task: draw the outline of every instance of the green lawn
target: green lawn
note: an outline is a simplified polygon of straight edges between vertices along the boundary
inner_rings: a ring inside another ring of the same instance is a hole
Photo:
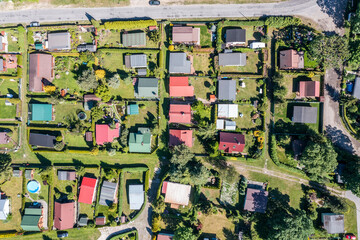
[[[207,77],[189,77],[189,84],[194,87],[194,93],[196,98],[207,99],[209,99],[209,96],[211,92],[209,88],[212,84],[213,86],[213,81],[211,78]]]
[[[5,105],[5,100],[0,100],[0,110],[1,108],[0,115],[0,119],[14,119],[16,116],[16,105],[8,106]]]
[[[255,139],[253,135],[251,134],[244,134],[245,136],[245,147],[243,153],[249,154],[250,149],[254,146],[256,140]]]
[[[37,200],[43,200],[48,203],[49,201],[49,185],[44,185],[41,176],[40,169],[36,169],[35,171],[34,169],[34,179],[38,181],[39,182],[41,187],[39,192],[37,193],[29,193],[25,188],[25,192],[28,192],[31,198],[36,201]],[[29,181],[28,179],[27,181]],[[27,182],[26,183],[27,185]]]
[[[210,54],[208,53],[192,53],[193,59],[193,65],[196,72],[202,72],[206,74],[207,74],[209,70],[210,60]]]
[[[11,137],[12,141],[6,144],[2,144],[0,145],[0,149],[7,148],[11,149],[15,147],[17,144],[19,140],[19,135],[18,137],[19,132],[19,128],[16,126],[1,126],[0,129],[0,131],[9,130],[13,131],[12,132]]]
[[[94,228],[83,228],[79,229],[76,228],[72,229],[68,229],[65,231],[69,234],[66,239],[68,240],[77,240],[81,239],[94,240],[98,239],[100,236],[100,232],[98,229]],[[57,231],[53,231],[49,232],[39,233],[33,234],[17,236],[10,239],[17,239],[21,240],[26,239],[24,240],[43,239],[52,240],[56,240],[60,239],[57,236]]]
[[[123,188],[122,210],[123,214],[127,215],[128,217],[132,212],[133,214],[134,210],[130,210],[129,199],[128,191],[130,183],[131,184],[143,184],[144,180],[144,173],[142,172],[136,172],[132,173],[126,172],[124,176],[124,182],[121,187]]]
[[[116,72],[119,70],[125,70],[124,59],[122,58],[124,58],[122,53],[108,52],[104,53],[101,53],[100,57],[100,65],[105,69],[111,72]]]
[[[79,203],[79,208],[78,210],[80,215],[86,215],[89,219],[93,219],[94,217],[94,209],[91,204],[81,203]]]
[[[14,97],[18,97],[19,90],[18,85],[18,81],[15,77],[14,80],[6,79],[1,79],[1,75],[0,77],[0,93],[1,95],[5,95],[9,93],[14,95]]]
[[[71,149],[72,148],[84,148],[89,149],[89,146],[85,140],[85,138],[84,134],[75,133],[67,132],[68,133],[64,134],[65,140],[66,145]]]
[[[125,84],[124,81],[120,81],[120,85],[119,88],[116,89],[110,88],[110,91],[111,95],[116,96],[121,96],[121,98],[128,99],[134,99],[134,87],[132,83],[128,84]]]
[[[80,89],[76,81],[76,79],[75,68],[81,64],[81,60],[78,60],[78,58],[72,57],[56,57],[55,62],[55,76],[59,75],[59,78],[55,77],[53,83],[59,90],[63,89],[67,89],[69,93],[71,93],[78,92]]]
[[[199,215],[199,220],[202,224],[202,232],[205,234],[215,234],[218,239],[233,239],[235,238],[230,238],[227,233],[231,233],[231,235],[235,233],[235,225],[233,221],[226,217],[226,215],[225,211],[223,211],[216,214],[211,214],[207,216],[203,214],[202,213],[200,217]]]
[[[249,100],[253,100],[258,98],[259,92],[259,85],[257,81],[257,79],[249,78],[245,78],[245,79],[237,81],[237,91],[236,100],[239,101],[244,99]],[[243,88],[240,86],[240,82],[244,82],[245,84],[245,88]]]
[[[237,73],[256,74],[261,74],[261,71],[257,68],[262,65],[262,64],[259,57],[259,53],[253,52],[246,52],[247,58],[246,66],[224,66],[220,67],[220,71],[223,73]]]
[[[219,204],[218,201],[218,200],[220,197],[220,189],[211,189],[203,187],[201,189],[201,193],[205,196],[207,200],[213,202],[215,204]]]
[[[261,117],[259,117],[253,124],[252,116],[251,118],[251,114],[253,111],[257,111],[256,110],[252,105],[245,104],[247,105],[241,105],[240,103],[239,108],[239,113],[243,113],[243,117],[238,116],[235,120],[237,128],[244,129],[255,129],[260,127],[261,125]]]
[[[101,30],[100,37],[98,41],[98,47],[119,47],[121,42],[120,36],[120,32],[119,31],[111,30],[113,31],[107,30]]]
[[[312,68],[314,69],[318,67],[319,65],[319,63],[317,61],[313,60],[310,59],[307,52],[305,50],[304,57],[304,67],[307,68]]]
[[[200,43],[201,47],[210,47],[212,46],[211,37],[211,32],[209,30],[206,25],[202,26],[195,26],[196,28],[200,28]]]
[[[69,190],[73,190],[72,191],[74,194],[74,199],[76,202],[77,196],[77,179],[76,181],[64,180],[58,180],[57,172],[60,170],[75,170],[73,169],[65,169],[55,168],[54,171],[54,187],[55,193],[59,191],[60,192],[67,195]]]
[[[285,74],[284,75],[284,85],[287,89],[287,93],[285,97],[287,99],[292,99],[296,98],[296,92],[299,92],[299,82],[302,81],[321,81],[321,79],[320,75],[316,75],[312,78],[310,78],[305,75],[296,76]]]
[[[90,32],[83,32],[85,33],[80,32],[77,37],[78,37],[79,41],[79,43],[92,43],[93,41],[93,34]]]
[[[277,152],[279,160],[282,163],[289,166],[295,167],[297,166],[297,162],[293,157],[293,153],[291,147],[291,143],[290,145],[285,148],[287,149],[285,149],[281,147],[277,146]],[[291,150],[291,154],[290,152]]]
[[[127,128],[131,128],[131,127],[139,124],[140,125],[145,125],[149,127],[153,127],[153,121],[156,121],[158,117],[157,110],[157,102],[155,101],[136,101],[136,102],[139,106],[139,114],[137,115],[127,115],[126,126]],[[128,103],[136,103],[131,101]],[[145,105],[142,108],[141,105]]]
[[[82,103],[74,102],[64,102],[54,106],[55,110],[55,114],[54,112],[55,118],[55,123],[64,122],[65,119],[70,116],[75,116],[73,117],[77,118],[77,113],[81,111],[84,111]],[[87,118],[89,119],[90,118],[89,114],[87,114]]]
[[[193,147],[191,148],[192,152],[202,154],[206,153],[206,152],[203,145],[201,143],[196,135],[197,130],[193,129],[193,139],[194,137]]]
[[[6,31],[5,31],[8,35],[8,52],[18,52],[19,50],[18,37],[19,35],[17,29],[6,29]],[[18,39],[14,41],[12,40],[12,36],[16,38]]]

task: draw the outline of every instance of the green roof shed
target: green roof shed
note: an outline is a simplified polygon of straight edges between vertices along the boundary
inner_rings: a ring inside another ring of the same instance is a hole
[[[145,32],[141,32],[131,32],[123,33],[122,36],[122,43],[125,47],[140,46],[145,46],[146,44],[146,37]]]
[[[154,98],[158,97],[158,79],[156,78],[139,78],[138,80],[137,87],[134,89],[138,92],[134,94],[140,98]]]
[[[138,153],[150,153],[151,151],[151,133],[149,128],[138,128],[138,132],[136,133],[130,133],[129,142],[129,152]]]
[[[41,216],[42,216],[42,209],[38,208],[26,208],[21,223],[21,228],[25,231],[40,231],[38,224]]]
[[[31,121],[52,121],[52,105],[50,104],[30,104],[29,107],[30,113],[30,117]]]

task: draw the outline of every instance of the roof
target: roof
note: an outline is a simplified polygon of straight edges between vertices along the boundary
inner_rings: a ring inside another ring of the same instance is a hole
[[[257,189],[247,188],[246,196],[245,200],[244,209],[245,210],[253,212],[265,213],[267,205],[268,197],[268,192],[261,189]]]
[[[292,122],[299,123],[310,123],[314,124],[317,123],[317,119],[318,109],[317,107],[297,106],[295,106],[294,105]]]
[[[233,29],[227,29],[226,32],[226,43],[245,43],[246,41],[246,30],[244,29],[237,28]]]
[[[138,75],[139,76],[146,76],[147,72],[147,69],[145,68],[139,68],[137,69]]]
[[[4,59],[0,58],[0,71],[5,71],[4,66]]]
[[[244,150],[245,146],[245,136],[239,133],[221,132],[220,131],[220,136],[219,149],[227,153],[240,153]]]
[[[191,106],[188,104],[170,104],[169,117],[169,123],[181,123],[190,124],[191,122]]]
[[[172,30],[172,41],[175,43],[187,43],[200,44],[200,28],[186,27],[173,27]]]
[[[130,55],[130,66],[133,68],[146,68],[147,66],[147,55],[145,54],[132,54],[134,55]]]
[[[87,226],[88,220],[88,218],[84,216],[82,218],[81,216],[78,222],[79,226]]]
[[[353,97],[358,98],[356,99],[360,99],[360,77],[356,77],[354,86],[353,91]]]
[[[292,141],[292,149],[294,153],[295,156],[302,154],[302,153],[305,149],[306,145],[306,142],[304,140],[296,139]]]
[[[251,44],[250,42],[250,47],[251,49],[264,48],[266,47],[266,44],[263,42],[252,42]]]
[[[142,184],[138,184],[134,185],[129,185],[129,198],[130,210],[140,210],[144,202],[144,192],[143,188],[144,188]]]
[[[85,134],[85,138],[87,142],[92,142],[93,140],[93,132],[87,131]]]
[[[291,50],[286,50],[280,51],[280,69],[303,69],[304,67],[304,52],[300,51],[300,52],[295,51],[297,50],[289,49]]]
[[[67,50],[71,49],[71,40],[70,33],[68,32],[58,32],[54,33],[48,33],[48,48],[50,51],[53,50]]]
[[[7,217],[10,212],[10,202],[8,198],[4,199],[0,199],[0,220],[6,220]]]
[[[190,97],[194,96],[194,88],[193,86],[189,86],[188,77],[176,77],[172,76],[169,80],[169,89],[170,97]]]
[[[82,203],[91,204],[92,204],[93,200],[94,200],[95,192],[97,181],[97,179],[95,178],[83,177],[82,182],[80,188],[80,192],[78,201]]]
[[[165,202],[168,203],[186,206],[189,204],[190,195],[191,191],[191,186],[189,185],[181,184],[179,183],[167,182],[167,186],[165,196]]]
[[[122,43],[125,47],[138,46],[145,46],[146,44],[146,39],[145,32],[128,32],[122,34]]]
[[[96,124],[96,130],[95,132],[96,142],[98,145],[102,145],[105,143],[110,143],[115,139],[113,138],[118,138],[120,135],[120,124],[116,122],[115,129],[109,128],[111,127],[107,124]]]
[[[56,137],[51,135],[39,133],[32,133],[30,132],[29,140],[29,144],[31,145],[45,147],[53,148],[56,141]]]
[[[231,52],[229,53],[219,53],[219,65],[222,66],[245,66],[247,61],[246,58],[246,53],[235,52]]]
[[[319,97],[320,95],[320,82],[318,81],[300,81],[299,84],[299,93],[300,97]]]
[[[236,129],[236,122],[234,121],[229,120],[225,120],[225,130],[231,130],[235,131]]]
[[[32,175],[31,177],[32,173],[32,170],[28,169],[25,170],[25,174],[24,174],[26,179],[31,179]]]
[[[77,51],[80,52],[88,51],[91,52],[96,52],[97,48],[98,47],[94,44],[82,44],[77,46]]]
[[[14,169],[13,172],[13,177],[18,177],[22,176],[22,170],[16,169]]]
[[[234,101],[236,98],[236,80],[226,80],[222,79],[218,81],[218,99],[221,100],[227,100]]]
[[[152,98],[158,97],[158,79],[156,78],[140,78],[138,79],[137,88],[137,97]]]
[[[111,206],[114,201],[117,188],[118,185],[119,184],[106,181],[104,181],[102,185],[101,190],[99,202],[100,205],[109,206]]]
[[[191,130],[184,130],[174,129],[170,129],[169,132],[169,146],[174,146],[184,144],[189,147],[192,147],[193,145],[193,136],[192,138],[193,131]]]
[[[321,215],[324,228],[326,229],[329,234],[344,233],[344,215],[337,214],[333,213],[322,213],[322,215]]]
[[[21,224],[21,228],[25,231],[40,231],[39,227],[38,226],[39,221],[42,215],[42,209],[40,208],[25,208],[25,212],[22,219]]]
[[[129,104],[127,107],[127,113],[130,115],[138,115],[139,113],[139,105],[137,104]]]
[[[53,109],[51,104],[29,104],[29,106],[31,113],[31,120],[34,121],[52,121],[52,117],[53,113],[52,111]]]
[[[84,100],[84,108],[86,111],[91,110],[95,105],[96,107],[97,102],[99,102],[102,100],[94,94],[87,94],[83,96]]]
[[[68,180],[72,181],[76,180],[76,175],[75,171],[69,170],[63,171],[65,170],[59,170],[58,173],[58,180]]]
[[[159,233],[157,236],[157,240],[173,240],[174,234]]]
[[[149,128],[138,128],[138,132],[134,132],[130,133],[129,140],[129,152],[148,153],[152,152],[151,151],[151,133]]]
[[[237,118],[238,116],[238,104],[218,104],[218,117],[221,118]]]
[[[43,78],[47,81],[52,82],[54,77],[53,74],[54,60],[53,56],[49,54],[37,53],[33,53],[29,55],[29,91],[35,92],[39,92],[43,91]]]
[[[7,144],[9,142],[10,138],[7,134],[7,132],[0,132],[0,144]]]
[[[191,64],[190,60],[187,60],[187,56],[186,53],[182,52],[171,52],[170,55],[169,68],[169,72],[171,73],[175,73],[190,74],[191,72]]]
[[[75,202],[62,203],[56,202],[55,201],[54,214],[54,227],[59,230],[72,229],[75,223]]]
[[[106,217],[104,216],[98,216],[100,217],[96,217],[95,220],[95,224],[97,225],[101,225],[101,226],[106,224]]]

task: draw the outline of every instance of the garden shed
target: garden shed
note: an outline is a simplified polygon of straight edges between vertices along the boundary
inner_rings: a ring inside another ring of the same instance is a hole
[[[144,202],[144,192],[143,188],[144,188],[142,184],[135,184],[133,185],[129,185],[129,199],[130,209],[133,210],[140,210]]]
[[[191,191],[191,187],[192,186],[183,184],[165,181],[164,182],[162,188],[162,193],[165,194],[165,203],[170,203],[172,208],[177,208],[180,206],[187,206],[189,203],[190,195]]]
[[[252,212],[265,213],[267,205],[268,197],[268,192],[263,190],[264,189],[259,189],[247,188],[246,196],[245,199],[244,210],[250,211]]]
[[[118,187],[118,185],[115,181],[115,183],[106,181],[104,181],[101,188],[99,203],[101,205],[107,206],[111,206],[113,204],[115,200]]]
[[[299,123],[306,123],[313,124],[317,123],[317,117],[318,109],[317,107],[299,106],[295,106],[294,105],[292,122]]]

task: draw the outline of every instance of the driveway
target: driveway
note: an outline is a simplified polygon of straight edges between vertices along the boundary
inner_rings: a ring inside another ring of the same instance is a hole
[[[48,205],[46,201],[42,200],[37,200],[36,202],[42,203],[41,204],[43,208],[43,227],[46,231],[48,228]]]
[[[332,141],[336,145],[345,150],[351,153],[356,154],[360,157],[360,142],[350,135],[343,124],[339,115],[339,105],[338,101],[340,94],[340,88],[341,78],[340,71],[336,71],[333,69],[327,69],[325,76],[325,87],[324,96],[325,96],[323,121],[326,134]]]
[[[86,13],[97,19],[118,19],[141,18],[166,19],[195,18],[213,18],[236,17],[257,17],[269,15],[296,15],[311,19],[316,23],[325,31],[339,31],[342,21],[341,17],[345,9],[347,0],[292,0],[275,3],[247,4],[217,4],[195,5],[169,5],[151,6],[144,0],[141,7],[137,2],[136,6],[101,8],[62,8],[40,8],[44,6],[33,5],[34,9],[12,10],[4,9],[0,14],[0,24],[11,23],[19,23],[23,22],[28,23],[32,21],[47,22],[73,21],[84,20],[88,20]]]

